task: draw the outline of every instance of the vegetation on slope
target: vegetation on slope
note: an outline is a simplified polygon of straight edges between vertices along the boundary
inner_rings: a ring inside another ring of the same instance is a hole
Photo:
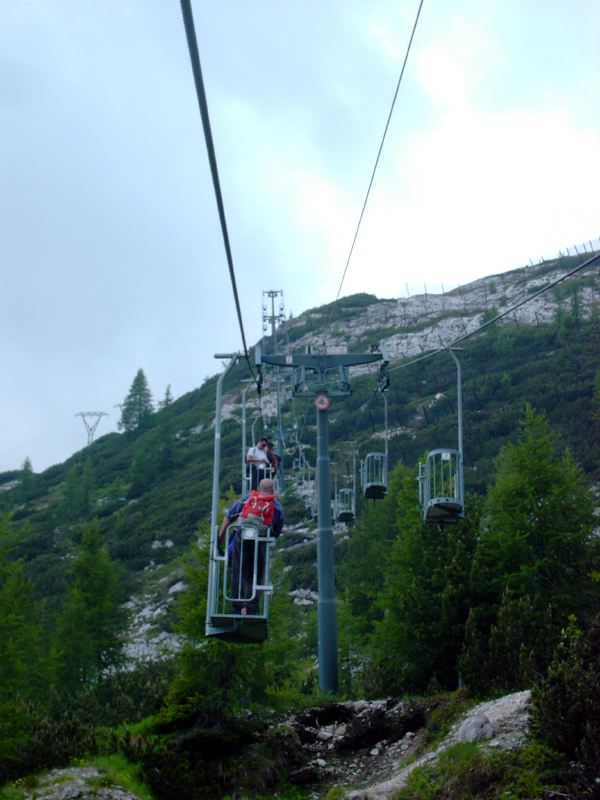
[[[468,501],[466,518],[454,528],[442,531],[423,525],[417,503],[415,463],[427,448],[452,444],[456,435],[454,365],[442,357],[394,372],[390,390],[391,460],[397,462],[385,501],[363,506],[349,538],[337,545],[341,696],[350,698],[452,689],[462,680],[480,696],[538,684],[538,735],[558,751],[559,768],[574,757],[584,766],[572,791],[584,798],[594,763],[597,651],[594,618],[599,609],[598,550],[590,482],[598,470],[600,380],[597,369],[600,324],[569,313],[548,326],[496,330],[471,343],[463,355]],[[190,568],[179,608],[180,630],[188,643],[174,661],[118,672],[122,639],[122,600],[142,584],[146,567],[185,553],[193,536],[204,535],[210,503],[214,378],[203,387],[151,414],[126,433],[106,436],[62,464],[36,476],[28,466],[17,474],[19,485],[0,494],[7,516],[0,528],[0,781],[91,753],[120,751],[139,763],[157,798],[176,790],[191,798],[241,791],[260,796],[285,781],[296,756],[293,745],[280,730],[267,737],[277,713],[318,700],[315,669],[316,627],[314,610],[295,607],[286,590],[314,584],[311,547],[281,557],[275,571],[277,586],[268,645],[243,648],[203,639],[206,553],[196,548],[185,556]],[[332,404],[331,442],[341,474],[351,437],[363,452],[381,447],[382,413],[372,403],[373,377],[356,378],[352,397]],[[229,420],[223,427],[223,490],[239,486],[240,438],[238,425]],[[314,432],[307,410],[302,441],[314,448]],[[473,765],[491,774],[514,767],[483,762]],[[242,365],[233,372],[225,391],[233,390],[244,373]],[[292,425],[292,403],[286,404],[284,421]],[[168,540],[174,547],[153,548],[152,542]],[[567,686],[565,705],[556,700]],[[0,483],[16,479],[11,472]]]

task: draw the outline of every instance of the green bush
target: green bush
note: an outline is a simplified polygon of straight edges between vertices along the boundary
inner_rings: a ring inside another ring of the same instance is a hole
[[[574,778],[575,783],[598,788],[596,782],[600,760],[600,614],[585,636],[578,630],[573,619],[563,634],[563,638],[556,650],[546,678],[537,683],[533,690],[532,701],[532,725],[540,739],[577,763],[577,773]]]
[[[415,769],[409,776],[405,787],[397,793],[394,800],[480,800],[538,800],[552,795],[546,793],[560,787],[560,759],[556,754],[540,745],[532,744],[519,751],[489,751],[475,744],[461,743],[445,750],[434,764]]]

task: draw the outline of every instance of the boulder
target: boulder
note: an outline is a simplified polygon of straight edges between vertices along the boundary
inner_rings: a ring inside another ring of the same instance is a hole
[[[494,734],[494,729],[487,715],[483,714],[476,714],[466,718],[460,726],[458,732],[458,737],[460,741],[467,742],[475,742],[492,738]]]

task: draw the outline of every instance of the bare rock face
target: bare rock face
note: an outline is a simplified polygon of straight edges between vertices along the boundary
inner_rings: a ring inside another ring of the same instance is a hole
[[[140,800],[139,796],[135,795],[116,785],[111,785],[107,775],[95,767],[90,766],[55,770],[42,777],[36,787],[25,794],[26,800],[93,800]]]

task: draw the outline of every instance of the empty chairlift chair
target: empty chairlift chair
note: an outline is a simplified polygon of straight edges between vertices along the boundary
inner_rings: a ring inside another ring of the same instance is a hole
[[[361,465],[361,482],[365,499],[381,499],[385,497],[387,493],[388,469],[388,419],[387,398],[382,389],[381,393],[384,403],[385,415],[384,438],[384,452],[372,452],[367,454]]]
[[[385,497],[387,493],[387,454],[379,452],[373,452],[366,455],[361,467],[362,479],[362,485],[365,499],[381,499]]]
[[[424,463],[419,463],[419,497],[424,521],[440,525],[455,523],[464,516],[463,450],[461,366],[452,349],[449,353],[455,362],[457,369],[458,443],[458,449],[446,448],[435,449],[429,452]]]
[[[340,521],[345,523],[354,522],[356,514],[355,513],[355,493],[353,488],[341,488],[338,493],[337,504],[338,518]]]
[[[461,455],[457,449],[437,449],[429,452],[425,462],[419,464],[419,486],[420,500],[424,521],[441,524],[454,523],[464,515],[463,485]]]

